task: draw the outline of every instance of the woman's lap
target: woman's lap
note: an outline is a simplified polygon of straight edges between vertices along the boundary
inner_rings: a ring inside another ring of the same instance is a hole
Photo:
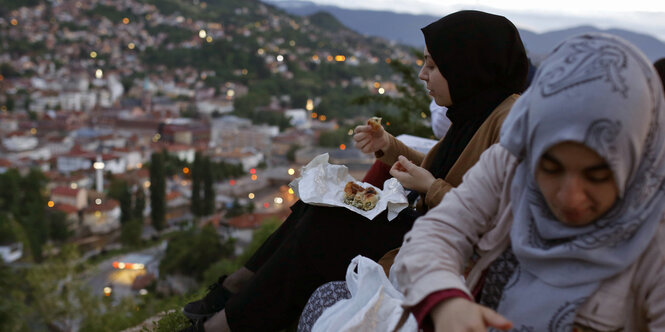
[[[355,256],[362,255],[377,261],[386,252],[400,245],[404,234],[411,228],[413,221],[408,218],[398,218],[392,221],[387,221],[385,211],[373,220],[369,220],[345,208],[308,206],[291,228],[288,236],[284,237],[279,246],[257,271],[249,286],[231,299],[226,306],[226,314],[232,331],[270,330],[283,328],[296,321],[312,292],[318,287],[329,281],[344,279],[347,266]]]

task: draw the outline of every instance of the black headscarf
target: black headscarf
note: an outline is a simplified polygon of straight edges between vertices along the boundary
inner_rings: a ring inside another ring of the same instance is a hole
[[[429,170],[436,178],[444,178],[478,129],[497,106],[513,93],[521,93],[525,88],[528,71],[528,59],[518,31],[512,23],[504,17],[477,11],[461,11],[446,16],[422,29],[428,51],[441,73],[448,82],[452,103],[446,114],[452,123],[450,128],[436,152]]]

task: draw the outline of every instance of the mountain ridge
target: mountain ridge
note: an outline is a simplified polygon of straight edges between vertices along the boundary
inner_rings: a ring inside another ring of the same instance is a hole
[[[380,37],[399,43],[418,48],[424,47],[424,41],[419,30],[424,26],[440,18],[439,16],[411,14],[360,9],[349,9],[328,5],[318,5],[312,2],[304,1],[287,1],[263,0],[294,15],[307,16],[322,11],[328,12],[349,28],[361,34]],[[613,34],[630,41],[643,51],[650,60],[654,61],[665,56],[665,43],[650,35],[619,28],[601,29],[588,24],[569,28],[539,33],[523,28],[518,29],[527,50],[534,59],[541,58],[547,54],[562,41],[568,37],[579,34],[591,32],[601,32]]]

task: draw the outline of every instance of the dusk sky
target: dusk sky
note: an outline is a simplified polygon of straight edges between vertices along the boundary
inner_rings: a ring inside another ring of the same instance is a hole
[[[461,9],[478,9],[506,16],[520,28],[524,28],[537,32],[541,32],[582,25],[591,25],[601,28],[620,28],[648,34],[665,41],[665,1],[644,0],[614,1],[559,0],[553,1],[499,0],[492,1],[474,0],[460,0],[452,1],[430,0],[303,0],[325,5],[333,5],[346,8],[384,10],[416,14],[443,15]]]

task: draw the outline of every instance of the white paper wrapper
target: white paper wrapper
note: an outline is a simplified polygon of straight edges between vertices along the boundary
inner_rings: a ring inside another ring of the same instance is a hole
[[[346,166],[329,164],[329,155],[325,153],[316,157],[308,164],[301,168],[300,177],[292,181],[289,185],[303,202],[314,205],[343,207],[355,212],[371,220],[383,211],[388,210],[387,220],[393,220],[401,210],[408,206],[406,194],[403,187],[396,179],[392,178],[385,181],[382,190],[369,184],[357,181],[349,174]],[[379,200],[375,208],[366,211],[344,203],[344,187],[350,180],[364,187],[372,186],[379,194]]]

